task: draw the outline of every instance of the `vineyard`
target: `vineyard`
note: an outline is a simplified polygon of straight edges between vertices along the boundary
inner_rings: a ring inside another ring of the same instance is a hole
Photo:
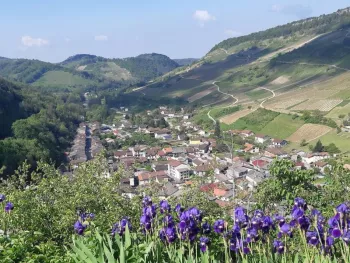
[[[332,130],[333,129],[327,126],[316,124],[305,124],[301,127],[287,139],[288,141],[295,142],[301,142],[303,139],[309,142],[318,138],[326,134]]]
[[[326,111],[326,112],[330,111],[335,107],[343,101],[341,100],[308,100],[292,108],[292,110],[315,110]]]
[[[241,118],[247,115],[255,110],[256,109],[246,109],[239,111],[232,114],[226,116],[220,119],[220,121],[226,124],[231,124]]]
[[[268,105],[268,108],[275,109],[287,109],[294,106],[295,105],[299,104],[305,101],[305,99],[299,98],[301,99],[290,98],[292,99],[287,99],[278,101]]]

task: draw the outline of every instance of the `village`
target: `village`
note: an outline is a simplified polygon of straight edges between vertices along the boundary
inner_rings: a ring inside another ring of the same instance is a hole
[[[106,176],[122,168],[125,175],[122,179],[118,189],[123,195],[131,198],[152,188],[160,198],[179,196],[190,187],[197,186],[196,191],[200,191],[208,195],[208,199],[222,207],[229,206],[233,200],[237,203],[245,204],[250,201],[251,194],[258,184],[270,176],[269,168],[274,159],[288,159],[294,162],[294,169],[313,169],[319,182],[318,186],[322,187],[322,180],[331,167],[327,160],[332,159],[332,155],[326,152],[307,152],[295,149],[288,153],[284,148],[288,143],[285,139],[275,138],[262,134],[256,134],[249,130],[231,130],[223,132],[219,136],[213,131],[206,131],[192,121],[192,113],[181,109],[176,111],[163,106],[156,110],[137,114],[130,114],[127,108],[122,107],[120,117],[111,125],[96,123],[80,123],[74,144],[67,156],[70,166],[70,172],[77,168],[80,164],[92,159],[105,150],[109,167]]]

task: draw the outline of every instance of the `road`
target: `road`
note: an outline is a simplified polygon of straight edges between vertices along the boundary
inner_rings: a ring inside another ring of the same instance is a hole
[[[228,96],[232,97],[235,101],[231,104],[227,106],[224,106],[215,108],[213,109],[222,108],[226,108],[231,107],[236,104],[239,100],[231,94],[227,93],[221,91],[219,86],[215,83],[218,81],[214,81],[212,84],[215,86],[216,86],[218,92],[227,96]],[[214,110],[212,109],[210,110],[209,110],[207,114],[208,118],[212,120],[214,124],[216,124],[216,120],[210,115],[211,110]]]
[[[276,95],[274,91],[264,87],[262,87],[260,88],[268,91],[272,93],[272,97],[269,97],[265,99],[260,103],[260,107],[263,108],[265,108],[263,105],[266,101],[275,97]]]

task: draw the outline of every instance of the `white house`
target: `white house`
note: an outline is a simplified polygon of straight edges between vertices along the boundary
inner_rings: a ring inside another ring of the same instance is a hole
[[[307,157],[302,157],[303,162],[306,162],[308,164],[315,163],[315,162],[330,158],[330,157],[329,153],[325,152],[319,152],[315,153],[312,153],[306,156]]]
[[[261,134],[256,134],[254,140],[255,138],[255,142],[258,143],[262,144],[269,140],[270,138],[269,136]]]
[[[168,175],[176,181],[183,181],[189,179],[189,178],[191,174],[191,170],[189,166],[181,163],[181,162],[174,160],[172,161],[170,161],[168,165]]]

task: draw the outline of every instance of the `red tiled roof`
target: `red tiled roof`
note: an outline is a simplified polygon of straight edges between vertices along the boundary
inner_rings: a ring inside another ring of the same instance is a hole
[[[167,171],[158,171],[154,172],[146,172],[139,175],[138,176],[139,181],[143,181],[147,180],[160,176],[167,176]]]
[[[219,184],[217,183],[209,183],[211,184],[206,184],[200,187],[200,191],[205,192],[210,192],[214,190]]]
[[[163,151],[159,151],[158,154],[160,156],[165,156],[167,154]]]
[[[263,167],[268,163],[266,161],[262,160],[256,160],[252,162],[253,165],[257,167]]]
[[[169,165],[175,167],[176,167],[182,164],[180,161],[175,160],[171,160],[170,162],[169,160]]]

